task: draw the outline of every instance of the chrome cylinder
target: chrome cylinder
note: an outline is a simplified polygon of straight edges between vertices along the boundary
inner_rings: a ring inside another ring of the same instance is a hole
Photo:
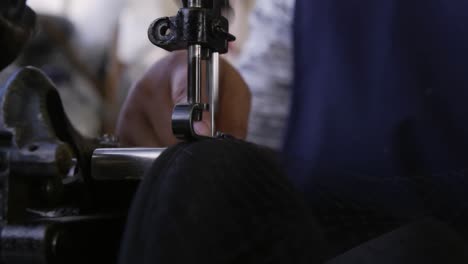
[[[202,0],[188,0],[188,7],[191,8],[201,8],[202,6]]]
[[[142,179],[147,170],[151,167],[154,162],[166,148],[110,148],[108,149],[96,149],[93,154],[91,164],[91,174],[94,179],[99,181],[110,180],[137,180]]]
[[[188,51],[188,86],[187,97],[188,103],[196,104],[201,103],[201,84],[202,50],[201,45],[196,44],[189,46]]]
[[[215,121],[217,110],[219,94],[219,52],[213,52],[210,54],[210,58],[208,62],[208,83],[210,102],[210,106],[211,128],[211,136],[214,137],[216,133],[216,123]]]

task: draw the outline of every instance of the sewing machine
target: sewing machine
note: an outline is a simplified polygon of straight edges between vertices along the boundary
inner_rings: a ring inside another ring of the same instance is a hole
[[[0,263],[115,263],[129,205],[138,185],[146,170],[165,149],[159,148],[120,148],[117,140],[111,136],[94,139],[84,137],[75,130],[66,116],[58,93],[53,83],[39,69],[27,67],[14,74],[0,91]],[[218,93],[219,55],[228,52],[228,42],[235,39],[229,32],[228,20],[221,13],[228,6],[227,1],[201,0],[183,1],[183,6],[176,16],[157,19],[150,25],[148,33],[150,41],[158,47],[171,51],[186,49],[188,54],[188,71],[187,104],[176,105],[172,117],[172,128],[175,135],[182,140],[197,140],[205,137],[195,134],[193,123],[200,120],[204,111],[210,111],[212,126],[211,137],[217,136],[215,121]],[[2,41],[2,68],[11,63],[27,40],[34,23],[34,14],[26,5],[24,0],[13,0],[0,3],[0,33],[6,41]],[[207,75],[206,80],[209,102],[202,102],[202,68],[205,64]]]

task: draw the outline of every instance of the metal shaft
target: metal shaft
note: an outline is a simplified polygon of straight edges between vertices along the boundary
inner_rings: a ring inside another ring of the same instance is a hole
[[[91,164],[91,174],[94,179],[99,181],[102,180],[115,180],[142,179],[145,173],[152,165],[165,149],[165,148],[112,148],[108,149],[96,149],[93,154]]]
[[[201,8],[202,6],[202,0],[188,0],[188,7],[195,8],[193,7]]]
[[[201,45],[191,45],[188,49],[188,89],[187,93],[188,99],[187,97],[189,103],[201,103],[201,59],[202,61]]]
[[[210,60],[208,62],[208,80],[207,80],[210,99],[210,106],[211,128],[211,136],[214,137],[216,133],[216,125],[215,121],[217,110],[218,105],[219,89],[219,52],[212,52],[210,56]]]

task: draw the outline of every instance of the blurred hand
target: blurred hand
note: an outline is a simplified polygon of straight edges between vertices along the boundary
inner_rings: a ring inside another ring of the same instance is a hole
[[[186,52],[175,52],[153,65],[143,77],[131,90],[125,102],[118,121],[116,132],[122,144],[128,146],[165,147],[178,143],[172,132],[171,118],[174,105],[187,102],[187,57]],[[216,119],[217,130],[242,139],[246,137],[251,98],[250,92],[246,84],[236,70],[221,58],[220,63],[220,77],[219,108]],[[209,114],[205,113],[202,121],[194,123],[194,128],[198,135],[210,135],[210,121]],[[207,91],[202,90],[202,94],[206,95]],[[207,102],[206,96],[202,102]]]

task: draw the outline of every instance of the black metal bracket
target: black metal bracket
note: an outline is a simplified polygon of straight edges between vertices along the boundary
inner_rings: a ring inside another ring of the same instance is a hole
[[[209,105],[205,104],[180,104],[175,107],[173,112],[172,119],[172,127],[173,133],[177,138],[182,140],[189,139],[202,139],[207,137],[198,135],[194,130],[193,126],[193,122],[200,121],[202,116],[203,112],[209,110]]]
[[[206,8],[181,8],[176,16],[172,17],[166,17],[155,20],[148,29],[148,37],[153,44],[168,51],[173,51],[187,49],[189,45],[199,44],[203,47],[219,53],[223,54],[228,52],[228,43],[237,39],[229,33],[229,22],[225,17],[221,16],[219,10]]]

